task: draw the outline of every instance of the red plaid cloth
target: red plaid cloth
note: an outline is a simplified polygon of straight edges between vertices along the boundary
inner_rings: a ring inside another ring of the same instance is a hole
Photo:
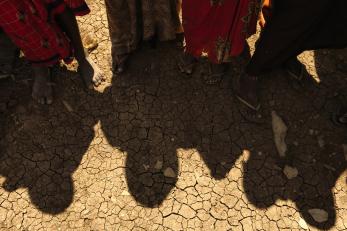
[[[68,7],[72,9],[77,15],[83,15],[89,13],[89,8],[83,0],[0,0],[0,26],[8,35],[17,46],[21,49],[28,60],[34,64],[41,65],[51,65],[56,63],[63,59],[67,62],[71,61],[72,49],[69,40],[59,27],[55,20],[55,16],[63,12]]]

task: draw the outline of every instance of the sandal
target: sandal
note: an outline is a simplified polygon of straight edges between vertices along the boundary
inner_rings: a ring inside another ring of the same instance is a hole
[[[259,111],[261,105],[258,101],[257,86],[256,86],[258,78],[257,76],[251,76],[245,73],[244,73],[237,77],[237,85],[234,89],[236,97],[240,102],[249,108],[255,111]],[[246,87],[240,85],[245,85],[251,86],[250,88]],[[252,95],[252,92],[255,92],[255,95]],[[245,81],[242,84],[241,83],[241,81]],[[247,89],[247,88],[250,90],[244,90]],[[241,89],[241,88],[245,88],[245,89]],[[246,80],[244,79],[247,78]]]
[[[180,71],[180,72],[185,74],[190,75],[194,72],[195,65],[197,61],[196,58],[186,53],[183,54],[178,56],[177,64]]]
[[[204,80],[207,85],[214,85],[220,82],[221,82],[222,78],[226,73],[227,67],[225,64],[215,64],[209,63],[209,65],[208,74],[204,76]]]

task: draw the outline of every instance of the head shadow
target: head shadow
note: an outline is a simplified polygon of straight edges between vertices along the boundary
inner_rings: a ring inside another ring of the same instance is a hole
[[[210,171],[212,177],[218,180],[225,178],[242,151],[240,147],[246,142],[241,131],[240,125],[236,124],[243,119],[235,109],[228,81],[224,81],[219,86],[206,86],[197,69],[193,77],[179,73],[177,66],[176,57],[182,52],[172,43],[162,43],[155,49],[145,47],[132,56],[127,73],[113,77],[112,86],[107,89],[105,94],[110,95],[110,113],[99,118],[101,123],[101,127],[105,134],[109,143],[123,151],[126,155],[125,175],[130,193],[137,202],[147,207],[155,207],[161,204],[175,186],[179,176],[179,163],[177,155],[177,149],[196,149],[199,153]]]
[[[347,83],[343,77],[346,72],[340,71],[335,68],[326,68],[330,65],[338,65],[334,59],[332,64],[327,64],[328,58],[320,52],[330,53],[332,57],[337,58],[335,51],[316,51],[315,60],[317,64],[317,73],[322,82],[318,87],[307,86],[298,90],[293,89],[285,79],[283,73],[277,73],[275,78],[270,78],[264,81],[263,97],[270,114],[270,110],[275,110],[284,120],[289,128],[286,141],[289,148],[286,159],[281,159],[277,152],[272,138],[266,142],[255,146],[249,159],[244,165],[244,187],[248,200],[257,207],[262,209],[266,209],[274,205],[280,200],[289,200],[294,203],[302,218],[310,225],[322,229],[330,229],[336,224],[337,216],[336,202],[344,201],[334,192],[336,188],[346,188],[346,181],[344,173],[347,167],[342,145],[346,139],[346,128],[336,127],[331,121],[331,114],[339,103],[336,99],[339,98],[335,93],[342,89],[346,89]],[[328,213],[328,220],[323,222],[316,222],[309,211],[311,209],[322,209]],[[285,164],[298,169],[298,175],[290,180],[284,173]],[[267,127],[271,132],[271,119]]]
[[[78,91],[71,77],[77,78],[77,74],[59,68],[54,71],[58,81],[54,104],[48,107],[38,105],[32,102],[30,97],[31,91],[30,84],[27,84],[30,69],[28,66],[16,75],[16,83],[12,92],[16,97],[16,104],[6,112],[4,128],[1,134],[0,173],[5,179],[2,187],[10,193],[20,188],[27,189],[31,201],[40,211],[50,214],[58,214],[65,211],[73,201],[74,195],[74,186],[72,175],[78,167],[94,136],[93,127],[96,123],[92,114],[88,114],[90,110],[86,102],[93,98],[82,91]],[[76,110],[69,110],[72,104]]]

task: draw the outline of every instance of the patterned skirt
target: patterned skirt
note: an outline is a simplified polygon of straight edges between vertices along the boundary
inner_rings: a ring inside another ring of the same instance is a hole
[[[136,49],[141,40],[148,40],[156,36],[161,41],[172,40],[176,38],[176,33],[180,31],[180,23],[178,9],[179,4],[177,0],[143,0],[139,1],[135,0],[105,0],[106,7],[113,53],[118,55],[130,53]]]
[[[63,59],[67,62],[71,61],[72,51],[73,51],[69,40],[56,21],[56,16],[64,12],[69,7],[75,14],[81,16],[89,13],[90,11],[84,0],[0,0],[0,26],[11,39],[23,52],[26,58],[34,65],[51,65],[56,63]]]
[[[216,63],[221,63],[226,61],[232,56],[237,56],[241,54],[244,49],[247,38],[256,32],[256,27],[261,5],[261,0],[184,0],[182,5],[183,19],[183,24],[186,41],[186,52],[196,57],[203,55],[207,55],[211,62]]]

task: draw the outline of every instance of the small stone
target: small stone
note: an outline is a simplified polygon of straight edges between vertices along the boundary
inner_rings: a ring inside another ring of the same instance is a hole
[[[175,140],[175,138],[171,138],[171,141],[174,142]]]
[[[284,168],[283,172],[289,180],[294,178],[298,176],[298,172],[297,168],[291,167],[286,165]]]
[[[303,218],[300,217],[299,222],[298,221],[299,226],[303,229],[308,230],[308,226],[306,222]]]
[[[143,164],[144,169],[147,171],[148,170],[150,166],[145,164]]]
[[[274,137],[274,141],[278,152],[280,156],[281,157],[285,157],[287,150],[287,146],[285,140],[287,133],[288,128],[287,127],[281,117],[279,117],[275,111],[272,111],[272,125]]]
[[[261,156],[262,156],[262,152],[258,152],[258,155]]]
[[[176,177],[176,174],[172,168],[169,167],[165,169],[164,174],[165,177],[174,178]]]
[[[161,170],[163,166],[163,162],[158,160],[155,165],[154,168],[158,170]]]
[[[98,46],[98,41],[95,35],[91,33],[86,34],[82,35],[83,38],[82,39],[83,44],[85,48],[89,51],[96,49]]]
[[[297,146],[295,147],[299,146],[299,143],[297,141],[295,141],[293,142],[294,146]]]
[[[319,209],[309,209],[308,211],[312,217],[316,222],[321,223],[326,222],[328,219],[328,214],[325,210]]]
[[[309,132],[310,135],[314,135],[314,130],[312,129],[310,129]]]

